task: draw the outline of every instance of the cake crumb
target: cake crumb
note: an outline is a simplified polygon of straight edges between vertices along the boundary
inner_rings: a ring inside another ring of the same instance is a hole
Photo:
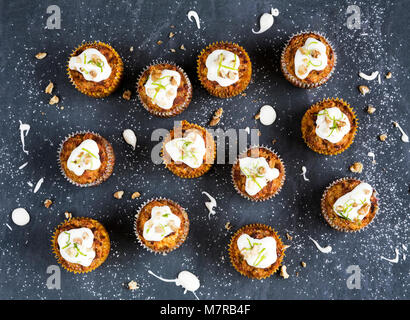
[[[126,100],[130,100],[132,93],[130,90],[125,90],[123,93],[122,97]]]
[[[260,113],[257,113],[254,118],[256,120],[260,119]]]
[[[176,51],[176,50],[172,48],[171,47],[170,52],[175,53]]]
[[[68,212],[67,210],[64,214],[66,218],[66,219],[70,220],[72,217],[72,213]]]
[[[391,79],[392,77],[392,73],[390,72],[388,72],[385,76],[386,79]]]
[[[49,104],[52,105],[57,104],[59,101],[59,97],[55,95],[49,100]]]
[[[231,223],[228,221],[227,223],[226,221],[225,228],[225,229],[229,231],[232,227]]]
[[[380,141],[384,141],[383,142],[387,139],[387,134],[383,134],[379,135],[379,137]]]
[[[299,272],[297,272],[295,274],[297,278],[299,276]]]
[[[45,89],[45,93],[50,94],[52,94],[52,91],[54,87],[54,84],[50,81],[46,88]]]
[[[291,241],[293,238],[289,233],[286,233],[286,235],[287,239]]]
[[[241,93],[241,96],[246,97],[248,95],[245,93]]]
[[[44,206],[47,208],[49,208],[52,204],[53,203],[50,199],[46,199],[44,202]]]
[[[360,87],[359,85],[359,90],[360,92],[363,96],[370,92],[370,91],[369,87],[365,86],[366,85],[361,85]]]
[[[40,52],[36,54],[35,57],[39,60],[40,60],[44,59],[47,55],[47,53],[45,52]]]
[[[180,49],[185,51],[186,49],[184,45],[182,44],[180,47]]]
[[[282,267],[281,265],[280,276],[283,277],[285,279],[289,278],[289,274],[287,272],[287,268],[284,264]]]
[[[220,122],[222,114],[223,114],[223,108],[220,108],[216,110],[214,114],[212,119],[209,124],[211,126],[216,126]]]
[[[301,265],[304,269],[307,265],[303,260],[301,263]]]
[[[376,108],[375,108],[371,105],[369,105],[367,109],[367,113],[369,114],[373,114],[376,110]]]
[[[122,199],[123,195],[124,195],[124,191],[119,191],[115,192],[113,196],[114,196],[114,198],[118,199]]]
[[[176,33],[170,32],[169,34],[169,38],[173,38],[175,34]]]
[[[350,171],[356,173],[362,173],[363,168],[363,164],[360,162],[354,162],[356,163],[352,163],[354,164],[350,166]]]
[[[138,192],[134,192],[131,196],[131,199],[135,199],[140,197],[142,195]]]
[[[133,280],[129,282],[128,285],[128,289],[132,291],[137,290],[135,289],[139,289],[139,286],[137,282]]]
[[[274,139],[270,142],[273,144],[274,144],[278,141],[275,139]]]
[[[162,40],[158,40],[157,43],[157,45],[160,45],[164,42]]]

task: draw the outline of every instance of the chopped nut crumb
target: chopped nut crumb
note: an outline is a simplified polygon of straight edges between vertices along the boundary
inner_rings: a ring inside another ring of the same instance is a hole
[[[370,92],[370,90],[367,86],[363,85],[361,85],[360,87],[359,85],[359,90],[360,92],[363,96]]]
[[[50,199],[46,199],[44,202],[44,206],[47,208],[49,208],[52,204],[53,203]]]
[[[286,235],[287,239],[291,241],[293,238],[289,233],[286,233]]]
[[[125,90],[122,96],[125,100],[130,100],[131,96],[131,94],[132,94],[130,90]]]
[[[368,114],[372,114],[376,111],[376,107],[375,109],[372,105],[369,105],[367,109]]]
[[[281,276],[285,279],[289,278],[289,274],[287,272],[287,268],[284,264],[282,267],[281,265],[280,276]]]
[[[66,219],[68,219],[68,220],[72,218],[72,213],[66,211],[64,214],[65,214]]]
[[[182,44],[180,47],[181,50],[186,50],[185,46]]]
[[[225,229],[229,231],[232,227],[231,223],[228,221],[225,225]]]
[[[133,280],[129,282],[128,285],[128,289],[133,291],[134,290],[139,289],[139,286],[137,282]]]
[[[301,264],[302,267],[305,268],[307,264],[306,263],[302,261]]]
[[[51,94],[54,87],[54,85],[50,80],[50,82],[45,89],[45,93],[50,94]]]
[[[138,192],[134,192],[131,196],[131,199],[135,199],[140,197],[142,195]]]
[[[175,53],[177,51],[175,49],[171,48],[170,51],[171,52]]]
[[[256,120],[260,119],[260,113],[257,113],[254,118]]]
[[[123,197],[124,191],[118,191],[116,192],[115,192],[113,196],[117,199],[121,199]]]
[[[274,144],[277,142],[276,138],[275,140],[274,138],[271,143]]]
[[[220,122],[222,114],[223,114],[223,108],[220,108],[216,110],[214,114],[212,119],[209,124],[211,126],[215,126]]]
[[[59,101],[59,97],[55,95],[50,99],[49,104],[52,105],[57,104]]]
[[[299,276],[299,272],[297,272],[295,274],[297,278]]]
[[[241,96],[246,97],[248,95],[245,93],[241,93]]]
[[[387,134],[381,134],[379,137],[380,141],[384,141],[383,142],[387,139]]]
[[[158,40],[157,43],[159,45],[160,45],[164,42],[162,40]]]
[[[388,72],[385,76],[386,79],[391,79],[392,77],[392,73],[390,72]]]
[[[47,53],[45,52],[40,52],[36,54],[35,57],[39,60],[44,59],[47,55]]]
[[[356,173],[361,173],[363,169],[363,164],[360,162],[355,162],[354,164],[350,166],[350,171]]]
[[[175,34],[172,32],[169,33],[169,38],[173,38]]]

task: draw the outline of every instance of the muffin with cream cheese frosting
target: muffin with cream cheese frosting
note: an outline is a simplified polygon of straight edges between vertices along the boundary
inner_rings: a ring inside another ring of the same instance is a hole
[[[97,42],[88,42],[84,43],[75,49],[70,56],[67,70],[70,81],[75,87],[78,90],[84,94],[95,98],[99,98],[108,96],[118,88],[123,75],[123,63],[121,58],[114,48],[107,44],[95,41]]]
[[[263,279],[269,277],[277,271],[281,264],[285,255],[285,248],[280,238],[275,231],[269,226],[262,224],[251,224],[243,227],[237,231],[231,239],[229,247],[229,252],[231,264],[238,272],[247,277],[253,279]]]
[[[101,223],[93,219],[81,217],[76,217],[66,221],[58,226],[55,231],[52,238],[52,250],[57,259],[58,263],[70,272],[79,273],[84,273],[92,271],[101,265],[107,259],[110,249],[110,243],[109,234]]]
[[[354,232],[362,230],[372,222],[376,215],[379,208],[376,190],[369,184],[354,178],[344,178],[335,181],[325,190],[321,202],[322,215],[331,227],[337,230],[347,232]]]
[[[181,206],[172,200],[161,198],[155,198],[144,203],[140,208],[136,216],[134,224],[134,230],[140,244],[146,249],[151,252],[165,254],[174,250],[180,246],[186,239],[189,231],[189,221],[187,213]]]
[[[192,97],[192,86],[186,73],[178,66],[172,63],[166,62],[156,62],[145,68],[141,74],[137,86],[137,90],[139,95],[139,99],[144,108],[152,114],[161,117],[170,117],[178,115],[188,107]]]
[[[232,181],[237,192],[245,198],[252,201],[264,201],[273,197],[279,193],[284,183],[286,174],[284,165],[281,159],[275,152],[268,148],[263,146],[255,146],[250,148],[245,152],[241,154],[232,166]]]
[[[65,178],[71,183],[81,187],[86,187],[98,185],[109,178],[114,171],[115,157],[113,149],[110,143],[104,137],[92,132],[78,132],[68,135],[60,146],[58,158],[61,171]]]
[[[316,32],[302,32],[292,36],[287,43],[281,54],[281,69],[286,79],[295,86],[303,88],[313,88],[321,85],[328,81],[334,70],[336,63],[336,54],[329,41],[322,35]]]
[[[347,150],[354,140],[358,126],[358,124],[355,113],[348,103],[340,99],[329,98],[317,103],[309,108],[302,118],[301,126],[302,136],[309,148],[318,153],[328,155],[335,155]]]
[[[216,152],[216,145],[212,136],[205,128],[188,122],[184,120],[180,124],[170,131],[169,135],[164,139],[163,143],[162,154],[165,165],[171,172],[180,177],[185,178],[195,178],[201,176],[210,170],[215,160]]]
[[[250,59],[245,49],[235,43],[225,42],[216,42],[205,48],[200,54],[197,61],[197,70],[199,79],[204,88],[212,95],[222,98],[234,97],[246,89],[251,79],[252,71],[252,67]]]

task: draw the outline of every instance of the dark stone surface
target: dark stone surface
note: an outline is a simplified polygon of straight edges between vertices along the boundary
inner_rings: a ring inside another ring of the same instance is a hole
[[[1,158],[0,163],[0,299],[193,299],[192,295],[169,283],[162,282],[146,273],[149,269],[166,278],[175,278],[180,271],[189,270],[201,278],[201,287],[197,292],[200,299],[409,299],[409,260],[404,260],[405,246],[409,245],[409,144],[401,143],[399,131],[391,123],[396,119],[409,134],[409,67],[410,63],[409,22],[410,3],[406,1],[355,1],[361,10],[362,30],[349,30],[346,26],[348,1],[291,1],[273,3],[269,1],[112,1],[72,1],[61,3],[62,30],[46,30],[47,8],[54,1],[1,1],[0,88],[1,92],[0,141]],[[151,140],[151,132],[157,128],[171,128],[175,119],[158,119],[151,116],[139,105],[134,88],[137,77],[142,68],[157,58],[173,60],[185,69],[194,85],[194,98],[187,111],[176,117],[206,126],[216,108],[223,107],[225,112],[219,127],[225,129],[260,128],[260,143],[273,147],[282,157],[286,166],[287,178],[282,192],[273,200],[262,203],[250,203],[236,194],[230,180],[230,165],[217,165],[205,176],[192,180],[183,180],[174,176],[161,165],[152,165],[150,151],[157,142]],[[61,290],[48,290],[46,267],[57,263],[50,250],[50,238],[54,229],[64,218],[64,211],[97,219],[105,225],[111,236],[112,250],[105,264],[87,275],[74,275],[61,269]],[[330,229],[320,215],[320,198],[325,187],[335,179],[354,175],[347,169],[355,160],[364,163],[364,172],[356,176],[372,184],[380,193],[380,211],[373,224],[362,233],[346,234]],[[247,223],[271,224],[290,247],[284,260],[291,278],[285,280],[276,275],[262,281],[253,281],[241,276],[230,265],[226,247],[233,232]],[[323,87],[309,91],[292,87],[282,76],[279,69],[279,56],[285,42],[292,33],[307,29],[323,32],[334,44],[338,57],[336,71],[331,80]],[[72,186],[61,176],[56,160],[58,145],[67,134],[79,130],[95,130],[113,143],[117,158],[114,175],[99,187],[82,189]],[[360,125],[356,141],[345,153],[334,157],[321,156],[309,150],[300,137],[300,119],[310,105],[326,97],[339,97],[348,101],[356,111]],[[121,89],[108,98],[96,100],[77,92],[68,81],[65,70],[69,53],[83,41],[99,40],[109,43],[119,52],[125,63],[125,77]],[[253,79],[244,96],[221,100],[211,96],[200,86],[196,76],[196,57],[207,44],[219,40],[235,41],[247,49],[253,64]],[[169,197],[187,208],[191,222],[190,234],[185,244],[167,256],[156,256],[143,250],[136,241],[132,227],[134,214],[141,203],[155,196]],[[271,9],[279,8],[280,13],[271,29],[260,35],[252,35],[251,28],[258,28],[258,17]],[[263,104],[270,104],[277,110],[278,120],[266,128],[252,118]],[[362,274],[360,290],[349,290],[346,285],[348,265],[359,265]],[[24,207],[31,213],[31,222],[20,228],[12,223],[10,215],[15,207]],[[215,196],[218,203],[217,214],[209,219],[204,203],[208,199],[200,193],[204,190]],[[135,153],[123,140],[121,134],[125,128],[132,128],[139,137]],[[32,126],[26,140],[29,156],[22,152],[19,133],[19,120]],[[61,98],[58,107],[48,105],[49,96],[43,92],[50,80],[55,84],[54,92]],[[358,78],[358,71],[369,73],[376,70],[382,73],[382,84]],[[197,10],[203,27],[199,30],[185,16],[190,9]],[[309,235],[323,246],[332,245],[333,251],[329,254],[320,253],[310,240]],[[140,283],[140,289],[132,292],[123,287],[130,279]],[[46,180],[37,194],[26,183],[36,183],[42,176]],[[368,84],[372,93],[362,97],[356,88],[361,84]],[[397,247],[400,261],[396,264],[381,260],[380,255],[393,259]],[[134,89],[131,102],[120,97],[124,89]],[[33,57],[39,51],[46,51],[49,55],[41,62]],[[124,199],[116,200],[111,195],[118,190],[125,190]],[[369,103],[378,110],[371,116],[364,111]],[[308,183],[300,175],[302,165],[307,166]],[[372,166],[368,151],[375,152],[377,164]],[[50,209],[43,207],[43,201],[48,198],[54,202]],[[141,191],[141,199],[130,200],[133,191]],[[386,132],[389,138],[383,143],[376,138]],[[229,232],[223,227],[228,220],[234,228]],[[387,71],[394,73],[390,81],[383,77]],[[22,171],[17,168],[28,160],[28,164]],[[285,239],[287,232],[293,236],[292,242]],[[167,38],[170,31],[176,34],[172,39]],[[300,266],[301,261],[308,263],[306,269]],[[183,43],[187,51],[178,49]]]

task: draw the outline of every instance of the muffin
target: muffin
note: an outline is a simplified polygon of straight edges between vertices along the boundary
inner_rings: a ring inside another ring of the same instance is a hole
[[[238,193],[245,198],[252,201],[264,201],[273,197],[280,192],[285,180],[285,168],[283,163],[279,156],[275,152],[268,148],[263,146],[255,146],[250,148],[239,156],[232,167],[232,180],[235,188]]]
[[[358,124],[355,113],[348,103],[340,99],[329,98],[317,103],[309,108],[302,118],[301,126],[302,136],[309,148],[318,153],[328,155],[335,155],[347,150],[352,143],[356,134]]]
[[[179,114],[187,108],[192,98],[192,87],[189,78],[183,70],[175,64],[167,62],[156,62],[143,70],[138,81],[137,88],[139,99],[144,108],[152,114],[161,117],[171,117]]]
[[[94,186],[98,185],[109,178],[114,170],[115,158],[114,152],[110,143],[98,134],[91,132],[77,132],[69,135],[60,145],[58,159],[61,171],[64,176],[68,181],[77,186],[84,187]]]
[[[69,78],[74,87],[84,94],[96,98],[106,97],[117,89],[122,78],[123,72],[123,63],[121,58],[115,50],[110,45],[100,42],[86,42],[75,49],[70,56],[67,69]]]
[[[174,250],[180,246],[185,240],[189,231],[189,222],[187,212],[182,207],[172,200],[161,198],[155,198],[157,199],[152,199],[142,205],[137,213],[134,225],[134,230],[140,244],[146,249],[151,252],[165,254]]]
[[[216,42],[205,48],[200,54],[197,61],[197,70],[199,79],[204,88],[212,95],[222,98],[234,97],[246,89],[251,79],[252,69],[251,62],[247,53],[242,47],[234,43],[222,42]]]
[[[268,277],[275,273],[280,266],[285,255],[285,248],[281,240],[275,231],[269,226],[262,224],[251,224],[243,227],[237,231],[231,239],[229,247],[229,252],[231,264],[238,272],[247,277],[253,279],[263,279]]]
[[[344,178],[335,181],[325,190],[321,202],[322,214],[330,226],[337,230],[347,232],[355,232],[363,229],[371,223],[375,217],[379,209],[378,204],[377,193],[375,189],[369,184],[353,178]]]
[[[323,36],[316,32],[301,32],[291,37],[282,52],[281,57],[281,69],[286,79],[295,86],[302,88],[312,88],[317,87],[325,83],[331,76],[334,70],[336,63],[336,55],[329,41]]]
[[[104,227],[97,220],[81,217],[67,220],[58,226],[55,231],[52,238],[52,250],[57,259],[58,263],[68,271],[76,273],[84,273],[92,271],[101,265],[107,259],[110,249],[110,241],[108,233]]]
[[[216,147],[215,142],[212,136],[205,128],[188,122],[184,120],[180,124],[179,126],[173,128],[163,142],[162,154],[165,165],[172,173],[182,178],[195,178],[201,176],[210,170],[215,160],[216,152]]]

